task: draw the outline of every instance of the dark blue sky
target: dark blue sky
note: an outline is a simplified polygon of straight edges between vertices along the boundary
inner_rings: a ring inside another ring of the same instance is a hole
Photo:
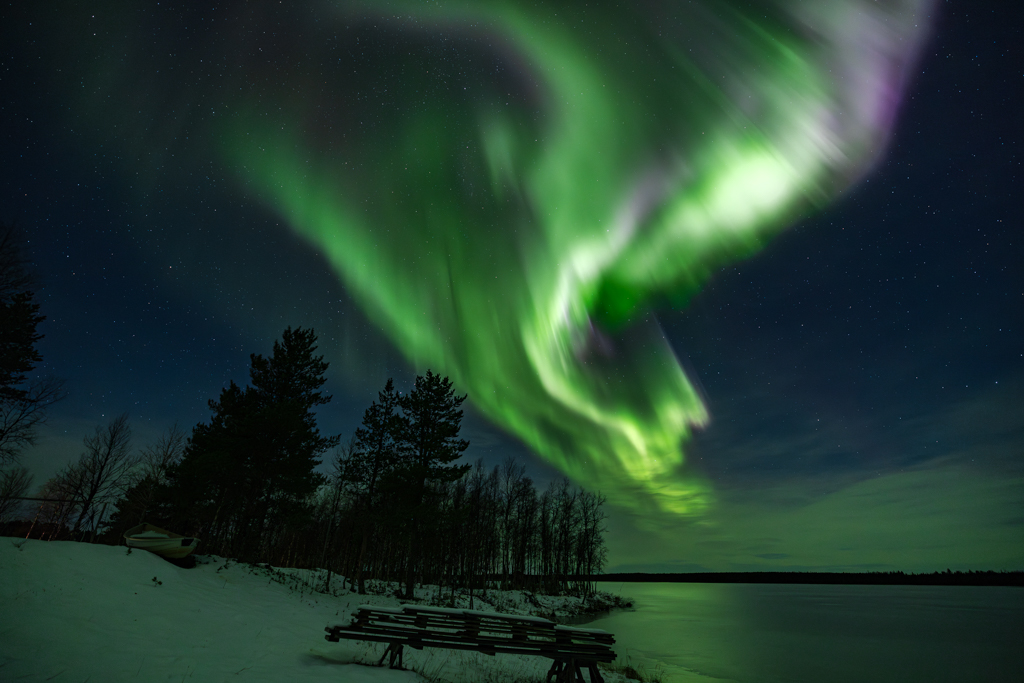
[[[683,569],[804,568],[1021,568],[1024,562],[1024,273],[1021,243],[1022,13],[1013,3],[943,2],[887,152],[876,169],[832,206],[785,231],[757,256],[720,271],[684,310],[661,312],[665,332],[704,392],[713,421],[688,447],[698,470],[710,481],[720,502],[706,520],[656,528],[623,512],[612,515],[611,568]],[[331,366],[329,386],[336,400],[321,413],[321,430],[348,436],[387,376],[407,385],[415,373],[352,302],[323,258],[213,163],[148,149],[143,164],[129,133],[100,133],[67,94],[77,74],[91,68],[71,58],[64,71],[41,52],[53,49],[55,32],[71,30],[68,20],[49,10],[9,3],[0,10],[0,220],[16,223],[26,236],[42,312],[44,370],[66,378],[70,397],[55,408],[37,446],[24,456],[40,483],[79,451],[82,437],[112,416],[128,410],[140,446],[176,421],[187,429],[207,416],[206,403],[229,381],[246,381],[249,353],[266,353],[285,325],[315,327]],[[556,475],[519,444],[471,414],[467,424],[471,457],[496,462],[507,452],[522,455],[541,480]]]

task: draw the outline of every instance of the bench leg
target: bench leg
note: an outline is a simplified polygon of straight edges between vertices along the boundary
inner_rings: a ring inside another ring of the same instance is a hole
[[[387,657],[391,650],[394,644],[389,644],[385,650],[381,657],[378,661],[377,666],[382,666],[385,658]]]
[[[389,644],[379,660],[377,665],[382,667],[384,659],[390,655],[389,660],[389,668],[396,668],[403,669],[404,660],[403,655],[404,644],[394,642]],[[398,667],[395,666],[397,659]]]
[[[574,658],[567,660],[556,660],[552,665],[547,674],[546,682],[549,683],[554,676],[556,683],[585,683],[579,662],[578,664]]]

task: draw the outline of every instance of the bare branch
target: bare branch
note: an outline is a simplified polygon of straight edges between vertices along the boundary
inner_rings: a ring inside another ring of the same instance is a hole
[[[175,422],[159,439],[156,443],[143,449],[141,457],[141,472],[142,478],[151,478],[157,482],[163,482],[165,474],[169,466],[179,461],[184,453],[187,436],[185,431]]]
[[[43,377],[30,382],[23,397],[0,400],[0,467],[16,462],[24,448],[35,443],[36,428],[45,422],[46,415],[48,408],[65,397],[64,380],[54,377]]]
[[[91,514],[98,503],[114,501],[125,493],[132,483],[132,475],[139,462],[139,458],[131,454],[131,430],[126,413],[111,420],[106,427],[97,427],[94,435],[85,437],[84,442],[86,450],[80,457],[79,461],[65,470],[65,483],[75,489],[75,494],[67,497],[83,501],[73,531],[77,532],[85,519],[92,519]]]
[[[15,467],[0,471],[0,523],[8,521],[8,517],[18,508],[21,503],[20,499],[31,485],[32,477],[27,468],[21,467]]]

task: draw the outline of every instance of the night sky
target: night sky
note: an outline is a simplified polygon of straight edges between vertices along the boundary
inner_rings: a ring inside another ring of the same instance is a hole
[[[335,400],[319,413],[320,429],[348,437],[388,376],[403,390],[427,367],[451,376],[467,394],[468,458],[492,465],[516,454],[542,486],[563,473],[610,496],[609,571],[1024,569],[1024,284],[1020,227],[1024,14],[1010,2],[892,2],[894,14],[876,25],[848,20],[870,2],[838,0],[816,5],[848,43],[809,40],[790,16],[796,2],[600,3],[561,12],[541,2],[313,3],[301,11],[274,3],[6,3],[0,14],[0,218],[23,231],[43,314],[42,371],[66,378],[68,393],[23,459],[40,484],[81,451],[82,436],[127,410],[140,448],[175,422],[187,429],[208,417],[207,403],[231,380],[246,382],[250,353],[267,353],[286,325],[316,328]]]

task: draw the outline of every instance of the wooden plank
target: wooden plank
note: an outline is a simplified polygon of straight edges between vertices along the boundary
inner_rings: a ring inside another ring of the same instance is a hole
[[[349,639],[388,643],[391,648],[408,645],[417,649],[428,647],[477,651],[489,655],[500,653],[544,656],[559,662],[574,662],[596,669],[596,662],[612,662],[616,656],[609,646],[615,642],[613,635],[601,630],[558,625],[544,618],[479,611],[409,605],[393,608],[364,605],[359,607],[349,624],[326,627],[328,641],[337,642],[341,639]]]
[[[581,661],[610,662],[615,659],[615,655],[612,651],[598,652],[578,652],[561,650],[554,648],[542,649],[507,646],[496,646],[492,648],[481,648],[480,644],[466,643],[434,643],[427,641],[422,641],[418,647],[430,647],[471,651],[481,651],[485,649],[496,654],[510,654],[542,656],[555,660],[573,658]],[[352,639],[370,642],[393,643],[407,644],[414,647],[416,646],[405,640],[366,634],[347,634],[346,639]]]
[[[551,643],[524,644],[516,643],[494,643],[453,640],[432,638],[428,636],[416,637],[405,634],[336,632],[326,638],[336,643],[340,638],[376,642],[401,642],[417,648],[430,647],[473,650],[506,653],[533,654],[555,659],[566,657],[579,657],[601,661],[612,661],[616,655],[608,648],[561,647]]]
[[[599,639],[581,638],[569,633],[547,634],[534,634],[520,633],[517,638],[513,633],[489,630],[475,630],[471,627],[460,630],[447,630],[425,629],[414,623],[392,623],[370,622],[359,624],[353,624],[347,627],[337,627],[358,632],[362,631],[373,632],[388,632],[392,631],[409,635],[419,633],[432,633],[437,637],[456,639],[461,638],[480,639],[484,638],[491,641],[553,642],[565,645],[585,645],[602,646],[614,644],[614,640],[610,635]]]
[[[458,610],[439,608],[428,608],[407,605],[402,609],[406,613],[415,615],[425,623],[438,624],[448,622],[461,623],[467,621],[489,626],[500,625],[505,629],[513,625],[517,628],[536,628],[548,630],[555,628],[554,623],[546,619],[521,615],[502,615],[498,613],[469,610]]]
[[[556,633],[552,630],[527,628],[511,628],[507,625],[477,623],[473,620],[467,620],[462,622],[448,621],[440,622],[418,618],[413,619],[405,618],[373,618],[369,619],[357,619],[353,625],[366,626],[371,624],[386,625],[405,625],[416,628],[442,630],[453,632],[476,632],[507,635],[509,637],[523,638],[538,637],[554,638]],[[573,639],[593,640],[590,638],[575,634],[570,634]]]
[[[412,638],[428,637],[437,640],[456,642],[482,642],[503,644],[520,643],[525,645],[542,644],[554,644],[564,648],[583,648],[600,649],[607,648],[610,643],[562,638],[555,639],[547,638],[514,638],[508,634],[501,634],[466,631],[449,632],[417,628],[411,625],[402,625],[366,624],[356,628],[351,627],[338,629],[356,633],[362,633],[393,634],[397,636]]]
[[[403,605],[402,610],[409,612],[420,612],[451,616],[470,616],[476,618],[493,618],[505,621],[518,621],[554,625],[552,621],[545,618],[527,615],[515,615],[479,610],[472,610],[456,608],[448,608],[414,605]]]
[[[497,631],[520,634],[544,633],[549,634],[556,632],[567,634],[574,638],[596,639],[603,640],[611,638],[611,634],[598,630],[588,630],[561,626],[520,623],[510,623],[490,617],[486,619],[479,619],[474,616],[463,619],[446,618],[438,618],[415,612],[415,616],[391,612],[380,614],[369,612],[364,612],[357,615],[356,622],[376,621],[390,623],[408,623],[423,628],[448,628],[453,630],[465,628],[466,624],[479,625],[480,630]]]

